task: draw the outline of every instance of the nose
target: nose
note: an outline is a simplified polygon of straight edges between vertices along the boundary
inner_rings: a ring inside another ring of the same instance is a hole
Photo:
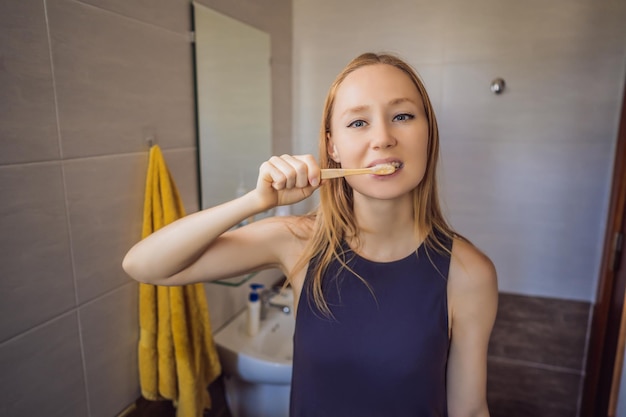
[[[395,146],[397,142],[393,132],[392,128],[389,124],[385,123],[380,123],[377,128],[372,131],[372,137],[371,144],[374,149],[384,149]]]

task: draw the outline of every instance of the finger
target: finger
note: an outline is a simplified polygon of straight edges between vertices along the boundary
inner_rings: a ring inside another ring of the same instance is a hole
[[[289,162],[287,154],[279,157],[275,156],[270,158],[270,162],[275,168],[281,172],[283,177],[284,177],[283,188],[290,189],[294,187],[296,183],[296,178],[297,174],[293,166]]]
[[[308,165],[304,159],[303,161],[303,157],[299,156],[283,155],[284,160],[290,164],[294,170],[296,175],[295,178],[295,186],[298,188],[304,188],[309,186],[308,169]]]
[[[295,157],[300,160],[307,165],[307,169],[308,183],[312,185],[313,187],[317,187],[320,183],[321,179],[321,171],[319,165],[313,156],[309,154],[305,155],[300,155]]]
[[[263,182],[269,185],[276,190],[280,190],[285,188],[286,181],[286,177],[283,172],[272,163],[270,158],[270,161],[266,161],[261,165],[259,177]]]

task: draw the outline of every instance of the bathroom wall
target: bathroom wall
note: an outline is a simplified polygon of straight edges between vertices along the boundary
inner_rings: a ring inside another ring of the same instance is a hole
[[[143,197],[148,151],[147,137],[153,136],[162,149],[189,213],[198,210],[197,160],[191,31],[191,5],[189,1],[45,0],[9,0],[0,3],[0,178],[0,367],[0,416],[115,416],[139,396],[136,361],[137,325],[137,285],[122,272],[121,261],[126,251],[140,238]],[[273,146],[276,153],[291,151],[291,3],[287,1],[205,1],[201,3],[271,33],[273,62]],[[218,328],[245,304],[244,296],[222,286],[206,285],[214,328]]]
[[[552,1],[450,0],[436,2],[424,0],[368,1],[294,0],[294,128],[295,152],[315,152],[324,96],[334,77],[352,57],[367,50],[398,53],[416,67],[425,82],[437,114],[441,137],[441,191],[445,210],[453,226],[489,255],[497,267],[501,293],[499,314],[491,342],[489,357],[489,400],[492,416],[577,416],[590,310],[595,295],[626,64],[626,2],[615,0],[596,2],[585,0]],[[499,97],[490,92],[490,82],[497,77],[503,77],[508,87]]]
[[[620,95],[623,87],[626,7],[623,1],[504,2],[495,0],[430,2],[402,0],[392,2],[342,1],[205,0],[201,3],[272,34],[273,151],[277,154],[295,151],[314,151],[323,96],[334,75],[354,54],[369,49],[398,51],[417,67],[427,83],[442,126],[443,193],[453,225],[491,255],[500,272],[501,306],[490,352],[490,399],[493,415],[575,415],[590,303],[593,299],[602,237]],[[113,416],[137,398],[136,344],[137,338],[136,286],[120,269],[123,254],[139,238],[148,147],[145,138],[153,135],[163,150],[189,213],[198,209],[190,9],[189,0],[128,2],[116,0],[11,0],[0,3],[0,196],[0,416]],[[243,307],[245,288],[235,289],[206,285],[214,329]],[[488,92],[489,81],[497,75],[506,78],[509,90],[499,98]],[[292,126],[292,69],[294,77],[294,101]]]

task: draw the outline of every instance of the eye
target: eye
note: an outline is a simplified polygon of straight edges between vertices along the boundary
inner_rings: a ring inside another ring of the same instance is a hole
[[[399,114],[394,117],[393,120],[396,121],[406,121],[414,119],[415,117],[414,115],[407,113],[402,113],[404,114]]]
[[[352,122],[346,127],[360,128],[365,126],[366,122],[362,120],[356,120]]]

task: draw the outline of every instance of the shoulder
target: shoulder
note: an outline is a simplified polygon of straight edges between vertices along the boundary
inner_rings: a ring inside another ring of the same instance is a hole
[[[456,237],[453,242],[448,279],[448,290],[451,313],[456,316],[468,314],[473,315],[479,310],[488,316],[495,316],[498,295],[496,270],[492,261],[481,251],[467,240]],[[491,319],[485,317],[487,321]]]
[[[272,250],[284,274],[288,277],[294,293],[294,299],[298,300],[304,282],[308,260],[303,258],[314,230],[315,222],[315,215],[306,215],[304,216],[293,216],[275,217],[259,221],[257,227],[258,245],[272,246]]]
[[[496,270],[492,261],[480,250],[467,240],[458,237],[453,240],[449,277],[452,285],[463,287],[472,286],[491,285],[496,284]]]

